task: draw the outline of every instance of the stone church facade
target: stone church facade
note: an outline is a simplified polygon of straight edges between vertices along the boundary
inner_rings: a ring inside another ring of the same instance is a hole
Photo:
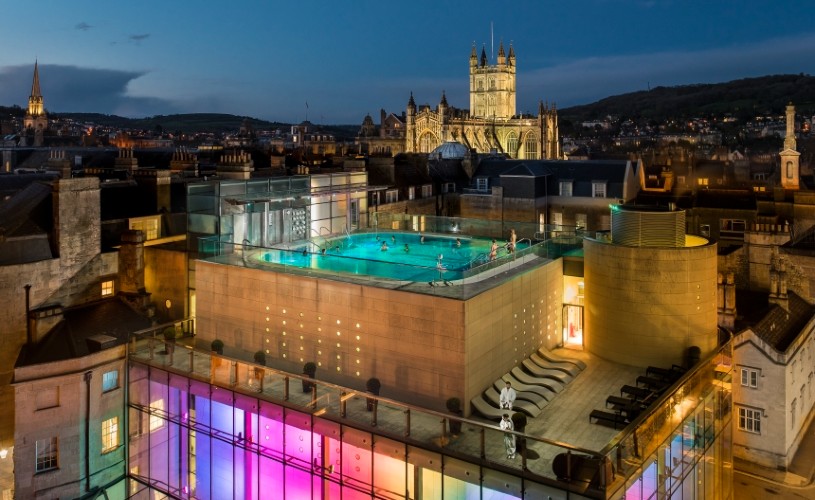
[[[555,107],[539,103],[537,116],[518,114],[516,110],[516,55],[511,45],[507,55],[501,42],[495,63],[491,65],[483,48],[479,59],[474,45],[470,57],[469,66],[470,110],[462,110],[449,106],[444,92],[436,110],[426,105],[417,107],[412,94],[407,107],[405,133],[405,152],[429,153],[445,142],[452,141],[459,142],[479,153],[496,151],[517,159],[556,159],[562,157],[559,145],[557,112]]]

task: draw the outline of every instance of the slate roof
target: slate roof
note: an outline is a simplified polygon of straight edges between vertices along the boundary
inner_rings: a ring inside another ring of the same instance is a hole
[[[32,182],[0,206],[0,230],[7,238],[27,236],[51,232],[53,224],[52,201],[52,186],[42,182]]]
[[[815,316],[815,307],[811,304],[793,292],[788,292],[788,311],[778,305],[773,305],[767,314],[753,327],[753,331],[763,340],[769,344],[777,351],[783,353],[788,348],[810,320]]]
[[[97,335],[104,335],[116,338],[114,346],[126,343],[130,333],[150,327],[152,323],[149,319],[139,313],[118,297],[114,297],[89,304],[64,310],[63,319],[56,325],[33,347],[26,346],[21,352],[16,367],[65,360],[90,354],[87,339]]]
[[[701,189],[696,191],[696,197],[694,206],[698,208],[712,208],[738,210],[755,211],[757,208],[756,196],[754,192],[749,190],[707,189]]]

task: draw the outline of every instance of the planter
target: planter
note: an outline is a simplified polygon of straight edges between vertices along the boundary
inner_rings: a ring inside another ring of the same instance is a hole
[[[459,398],[454,397],[450,398],[446,401],[446,406],[449,412],[457,417],[461,417],[463,414],[461,407],[461,402]],[[462,422],[458,420],[448,419],[449,430],[452,435],[456,435],[460,434],[462,426]]]
[[[366,392],[373,395],[378,396],[381,388],[381,383],[378,378],[370,378],[366,383]],[[366,398],[366,405],[367,411],[373,411],[376,404],[376,399],[372,398]]]
[[[314,379],[316,375],[316,371],[317,367],[315,362],[307,362],[304,366],[303,371],[303,375],[308,378]],[[314,384],[306,380],[302,380],[302,387],[304,393],[311,392]]]

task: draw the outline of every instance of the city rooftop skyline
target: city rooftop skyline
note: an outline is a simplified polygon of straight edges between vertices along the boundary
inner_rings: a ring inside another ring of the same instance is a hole
[[[35,60],[39,61],[42,92],[48,112],[93,112],[138,117],[160,114],[211,112],[245,115],[273,121],[358,124],[367,112],[376,117],[380,108],[399,114],[412,91],[418,104],[437,104],[444,90],[452,107],[468,108],[468,57],[473,43],[489,55],[496,53],[500,42],[514,45],[518,60],[518,112],[536,112],[538,99],[557,104],[559,108],[589,103],[608,96],[662,86],[720,82],[770,74],[815,73],[815,10],[797,1],[679,2],[586,0],[578,3],[506,2],[435,2],[422,0],[406,3],[359,1],[338,9],[336,4],[315,1],[278,3],[246,0],[230,5],[206,1],[193,4],[149,1],[117,4],[115,10],[87,0],[69,3],[47,0],[34,4],[18,1],[5,6],[6,19],[12,19],[0,33],[0,41],[8,48],[0,59],[0,105],[26,105]]]

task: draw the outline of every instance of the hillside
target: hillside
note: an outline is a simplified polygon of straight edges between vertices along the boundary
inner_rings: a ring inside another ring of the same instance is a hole
[[[797,113],[808,115],[815,113],[815,77],[802,75],[776,75],[736,80],[717,84],[700,84],[669,87],[656,87],[647,91],[634,92],[605,98],[595,103],[567,108],[559,110],[559,119],[576,123],[586,120],[600,119],[608,115],[617,116],[621,118],[645,119],[663,122],[672,119],[683,119],[695,117],[732,115],[745,122],[759,115],[782,115],[787,102],[795,103]]]

